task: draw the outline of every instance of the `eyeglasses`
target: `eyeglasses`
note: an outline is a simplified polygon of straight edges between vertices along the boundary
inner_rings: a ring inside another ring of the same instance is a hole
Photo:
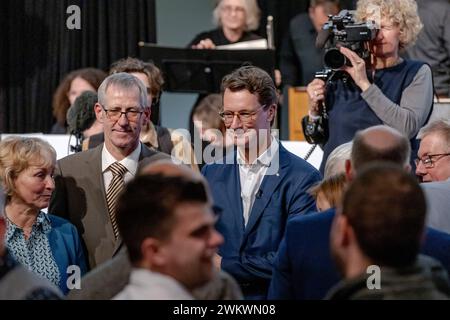
[[[245,13],[245,8],[243,7],[237,6],[225,5],[227,6],[222,6],[221,10],[225,13],[228,14],[232,13],[234,11],[239,14]]]
[[[238,112],[224,111],[220,112],[219,115],[226,125],[230,125],[233,121],[235,116],[238,116],[239,120],[243,123],[247,123],[253,120],[254,120],[254,116],[261,110],[267,106],[265,105],[260,106],[260,107],[253,111],[242,111]]]
[[[118,108],[106,109],[103,105],[102,108],[106,114],[107,118],[113,121],[118,121],[122,115],[123,113],[127,119],[127,120],[132,121],[137,121],[140,117],[143,112],[135,108],[131,108],[124,111],[123,112],[121,108]]]
[[[425,167],[428,168],[433,168],[435,163],[442,158],[450,155],[450,153],[444,153],[440,154],[429,154],[420,159],[415,159],[415,163],[417,167],[421,161]],[[438,157],[440,157],[438,159],[434,160],[432,159],[434,158]]]

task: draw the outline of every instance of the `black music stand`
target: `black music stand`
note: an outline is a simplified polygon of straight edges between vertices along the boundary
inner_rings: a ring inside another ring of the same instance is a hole
[[[275,56],[274,50],[267,49],[237,50],[204,50],[163,47],[152,44],[139,42],[140,50],[140,58],[145,61],[151,60],[162,70],[166,83],[165,91],[172,92],[198,93],[202,94],[219,93],[222,78],[234,70],[244,65],[253,65],[261,68],[266,71],[274,78]]]

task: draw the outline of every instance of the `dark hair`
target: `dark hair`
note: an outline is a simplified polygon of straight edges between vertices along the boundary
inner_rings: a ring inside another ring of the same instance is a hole
[[[355,179],[350,185],[344,196],[342,214],[346,216],[355,233],[359,245],[362,251],[377,264],[395,267],[403,267],[413,263],[419,251],[425,222],[426,208],[425,196],[416,179],[402,168],[391,163],[375,163],[367,166],[359,172]]]
[[[135,58],[129,57],[117,61],[112,64],[110,70],[110,74],[122,72],[129,73],[144,73],[148,78],[150,85],[151,94],[153,99],[154,99],[153,103],[156,104],[159,100],[163,85],[164,81],[162,74],[160,70],[157,66],[150,62],[145,62]]]
[[[66,118],[66,113],[70,106],[70,102],[67,96],[68,91],[69,92],[72,81],[77,77],[81,78],[86,81],[96,90],[98,90],[98,88],[107,75],[104,71],[94,68],[85,68],[81,69],[75,70],[66,75],[60,83],[57,88],[54,94],[52,107],[53,109],[53,114],[57,121],[61,126],[65,126]]]
[[[407,138],[396,131],[394,133],[394,129],[385,127],[385,129],[391,132],[394,139],[392,144],[393,145],[387,148],[380,148],[372,144],[368,144],[364,136],[365,130],[358,131],[354,136],[351,157],[352,164],[355,170],[359,170],[363,166],[374,161],[385,161],[394,163],[401,166],[406,166],[409,162],[411,149],[410,144]],[[369,130],[373,129],[373,127],[368,129]]]
[[[252,66],[244,66],[225,76],[222,81],[221,87],[222,97],[226,89],[228,89],[233,92],[244,90],[248,90],[252,94],[256,94],[261,105],[266,105],[267,107],[278,102],[278,97],[275,85],[269,74],[260,68]]]
[[[165,177],[161,175],[145,175],[138,176],[126,186],[124,191],[119,198],[116,216],[119,231],[128,250],[129,257],[131,262],[135,263],[141,260],[142,256],[140,248],[142,243],[146,238],[151,237],[161,239],[165,239],[171,235],[171,231],[176,221],[173,214],[178,205],[187,202],[197,202],[206,203],[208,200],[204,184],[201,182],[194,182],[181,177]]]

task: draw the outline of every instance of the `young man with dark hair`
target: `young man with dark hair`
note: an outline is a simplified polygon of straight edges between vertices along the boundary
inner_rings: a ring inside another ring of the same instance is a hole
[[[331,253],[345,279],[329,291],[328,299],[380,299],[384,300],[401,299],[449,299],[448,275],[437,260],[424,256],[418,256],[422,241],[426,212],[426,204],[424,195],[417,181],[407,172],[400,167],[386,163],[375,163],[363,169],[350,185],[344,196],[342,208],[339,208],[334,220],[331,233]],[[379,277],[373,281],[374,288],[367,287],[371,276]],[[368,271],[370,267],[380,271],[376,275]]]
[[[189,181],[179,177],[163,177],[159,175],[146,175],[137,178],[128,184],[120,199],[117,214],[117,221],[124,243],[127,247],[130,261],[133,266],[129,284],[114,299],[193,299],[189,291],[204,284],[213,278],[214,273],[213,258],[219,245],[223,242],[223,238],[214,228],[215,218],[212,211],[204,184],[200,182]]]
[[[295,217],[288,222],[286,229],[286,235],[281,243],[274,266],[274,273],[269,292],[269,299],[322,299],[330,288],[339,281],[340,276],[331,258],[330,249],[330,232],[333,219],[335,215],[335,207],[323,212],[303,217]],[[409,162],[410,150],[404,145],[409,144],[408,139],[396,130],[385,125],[377,125],[358,132],[352,147],[351,159],[346,161],[346,174],[349,181],[353,180],[363,167],[375,161],[388,161],[402,167],[406,172],[410,172],[410,166]],[[421,253],[434,257],[441,262],[446,269],[450,272],[450,235],[431,228],[426,228]],[[358,159],[355,164],[354,158]],[[396,231],[391,230],[396,235]]]

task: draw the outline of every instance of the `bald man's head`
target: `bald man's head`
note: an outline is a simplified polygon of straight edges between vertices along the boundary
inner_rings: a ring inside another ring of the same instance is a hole
[[[377,125],[357,132],[354,138],[351,156],[352,165],[355,171],[358,171],[362,166],[375,161],[385,161],[397,164],[403,167],[409,167],[409,160],[411,151],[409,142],[407,138],[395,129],[392,128],[385,125]]]
[[[139,170],[138,175],[154,175],[159,174],[164,176],[173,177],[183,177],[188,179],[197,180],[204,180],[203,176],[199,173],[194,171],[187,166],[183,165],[174,164],[170,159],[163,159],[155,161],[143,165]]]

